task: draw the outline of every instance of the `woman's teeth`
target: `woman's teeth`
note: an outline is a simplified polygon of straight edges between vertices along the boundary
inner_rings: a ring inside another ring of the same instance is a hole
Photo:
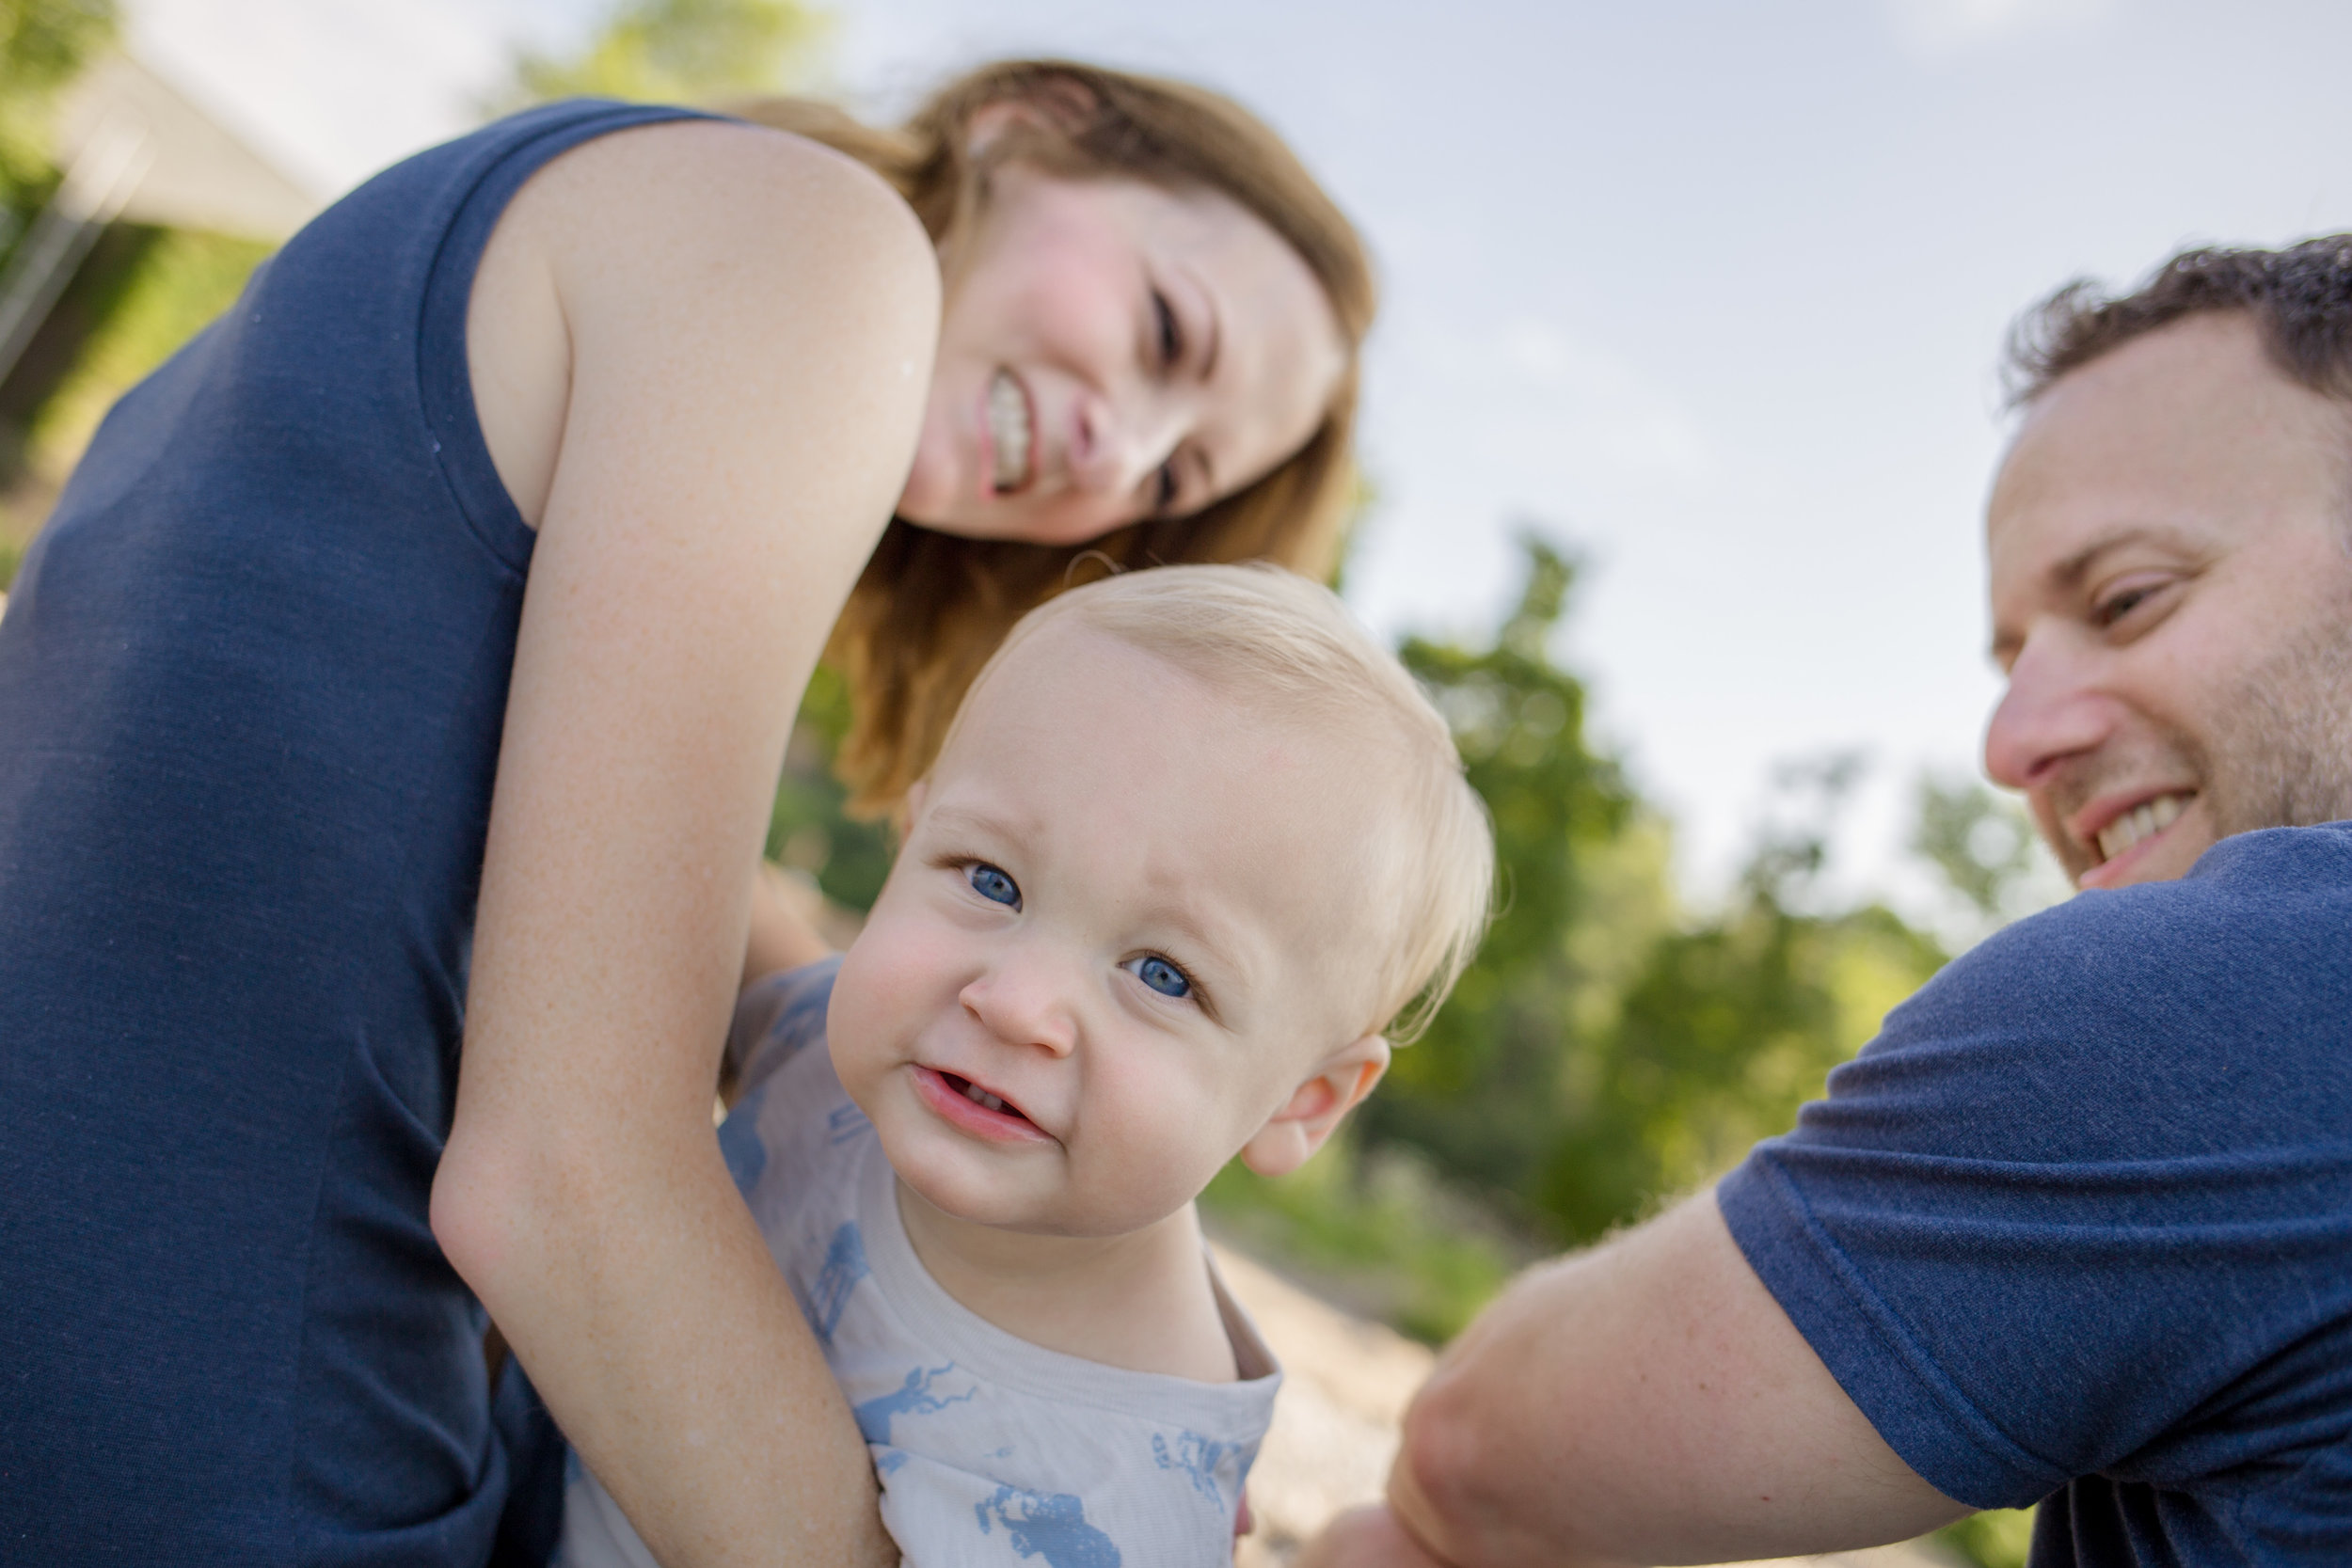
[[[2176,820],[2189,798],[2185,794],[2168,794],[2154,799],[2117,817],[2097,834],[2097,843],[2104,860],[2112,860],[2137,842],[2161,831]]]
[[[1007,372],[998,372],[990,384],[987,400],[987,413],[994,451],[993,485],[1002,493],[1019,486],[1029,473],[1032,435],[1027,402],[1018,386]]]

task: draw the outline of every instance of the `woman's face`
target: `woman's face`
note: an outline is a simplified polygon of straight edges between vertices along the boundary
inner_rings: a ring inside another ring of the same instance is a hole
[[[1262,477],[1305,443],[1321,420],[1344,366],[1345,350],[1328,301],[1303,260],[1267,226],[1231,198],[1213,193],[1178,194],[1133,181],[1065,179],[1017,162],[997,168],[973,219],[941,249],[946,305],[925,423],[898,514],[915,523],[966,537],[1074,545],[1142,518],[1188,515]]]

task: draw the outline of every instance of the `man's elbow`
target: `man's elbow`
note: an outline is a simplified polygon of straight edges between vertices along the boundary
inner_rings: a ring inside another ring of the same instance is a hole
[[[1486,1560],[1482,1553],[1483,1523],[1493,1515],[1497,1500],[1486,1483],[1498,1474],[1501,1457],[1488,1451],[1492,1424],[1480,1420],[1469,1381],[1457,1369],[1441,1367],[1415,1399],[1406,1414],[1399,1450],[1390,1481],[1390,1506],[1408,1531],[1445,1561],[1470,1568]]]

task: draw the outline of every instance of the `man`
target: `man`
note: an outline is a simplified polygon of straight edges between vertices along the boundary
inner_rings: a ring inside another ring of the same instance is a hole
[[[1531,1274],[1462,1336],[1410,1412],[1388,1506],[1343,1519],[1309,1555],[1309,1563],[1503,1565],[1707,1561],[1836,1549],[1910,1537],[1979,1508],[2037,1502],[2035,1565],[2352,1562],[2352,235],[2283,250],[2187,253],[2121,301],[2067,289],[2031,317],[2015,348],[2026,413],[1988,509],[1994,648],[2010,683],[1986,740],[1992,776],[2025,792],[2049,842],[2089,894],[1980,944],[1904,1006],[1788,1137],[1767,1142],[1716,1189],[1598,1249]]]

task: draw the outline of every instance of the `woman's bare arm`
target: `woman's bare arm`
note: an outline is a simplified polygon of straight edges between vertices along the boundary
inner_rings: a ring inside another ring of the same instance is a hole
[[[797,141],[747,128],[695,123],[613,135],[548,166],[501,222],[510,261],[546,267],[569,359],[567,392],[524,610],[485,858],[455,1124],[435,1184],[433,1225],[454,1265],[484,1299],[568,1435],[666,1565],[893,1561],[874,1512],[871,1469],[849,1411],[723,1166],[710,1130],[710,1093],[747,937],[750,879],[794,705],[839,604],[891,509],[915,438],[938,316],[936,265],[913,216],[865,172]]]
[[[1628,1563],[1692,1563],[1823,1552],[1911,1538],[1970,1512],[1928,1484],[1893,1451],[1848,1397],[1747,1264],[1708,1193],[1592,1252],[1532,1272],[1486,1312],[1446,1354],[1406,1417],[1405,1445],[1389,1489],[1392,1517],[1354,1516],[1303,1562],[1502,1568],[1591,1568]]]

